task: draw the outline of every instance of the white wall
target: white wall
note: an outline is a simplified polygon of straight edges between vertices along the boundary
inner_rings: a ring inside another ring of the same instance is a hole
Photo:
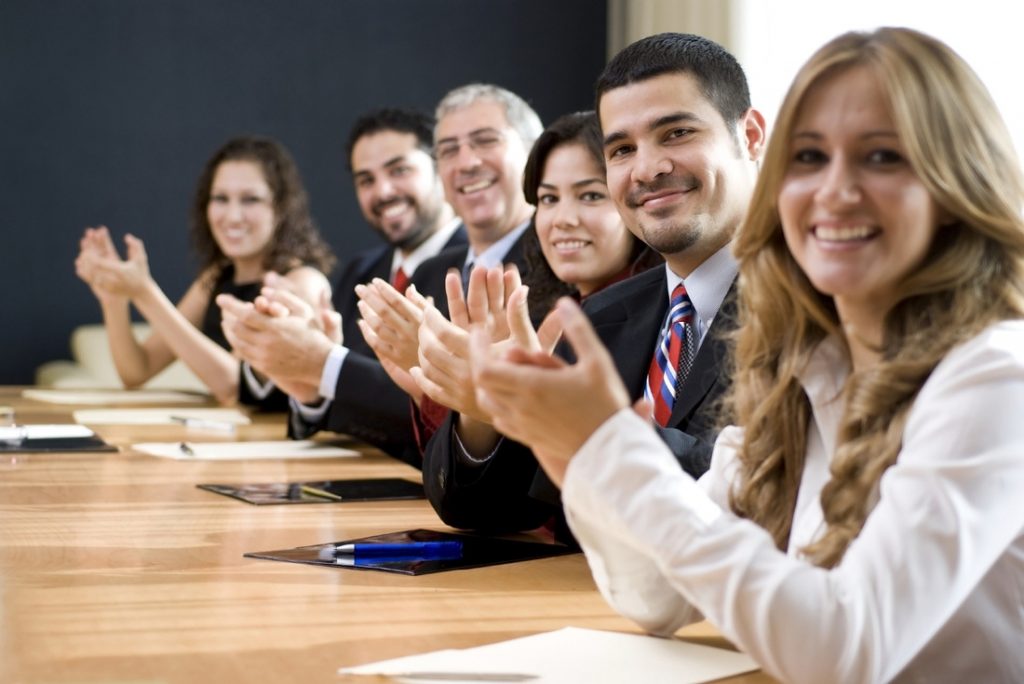
[[[818,0],[732,0],[734,21],[731,48],[744,66],[750,82],[753,102],[768,118],[770,127],[786,89],[799,66],[819,47],[833,37],[848,30],[872,29],[881,26],[907,26],[935,36],[954,48],[972,67],[990,90],[1014,136],[1017,150],[1024,151],[1024,86],[1020,77],[1024,39],[1020,28],[1024,13],[1024,5],[1014,0],[863,0],[853,3]]]

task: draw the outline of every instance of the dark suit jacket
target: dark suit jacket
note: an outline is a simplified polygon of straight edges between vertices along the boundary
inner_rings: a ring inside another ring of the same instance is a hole
[[[555,515],[561,516],[560,495],[526,446],[509,439],[501,441],[493,458],[479,466],[469,466],[457,457],[453,442],[454,416],[450,416],[428,444],[423,462],[424,484],[429,499],[443,521],[453,527],[503,532],[536,528]],[[633,400],[642,396],[647,373],[668,305],[664,268],[655,268],[608,288],[588,299],[584,307],[599,337],[610,352]],[[716,430],[719,400],[729,385],[724,373],[727,350],[725,335],[735,327],[735,287],[727,295],[682,386],[667,429],[658,429],[686,472],[697,478],[708,468]],[[560,353],[571,358],[569,350],[561,348]]]
[[[397,458],[418,467],[422,462],[413,427],[408,395],[393,383],[372,352],[365,354],[350,351],[343,364],[337,380],[335,397],[322,423],[313,427],[304,423],[308,430],[305,434],[294,429],[295,436],[305,436],[319,429],[324,429],[349,434],[377,447]],[[469,246],[450,248],[422,263],[410,280],[423,295],[433,297],[435,305],[446,317],[448,312],[444,283],[445,276],[450,268],[462,269]],[[505,260],[523,269],[522,237],[510,248]],[[293,428],[298,421],[290,420]]]

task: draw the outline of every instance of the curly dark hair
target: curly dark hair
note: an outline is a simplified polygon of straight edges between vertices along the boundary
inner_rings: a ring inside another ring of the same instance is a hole
[[[532,148],[525,166],[523,180],[524,195],[529,203],[537,206],[538,192],[548,157],[555,148],[568,144],[580,144],[589,153],[603,173],[605,168],[602,137],[598,120],[593,111],[582,111],[564,115],[555,120],[538,138]],[[531,226],[524,238],[523,251],[527,270],[522,279],[530,287],[528,302],[533,318],[543,317],[552,307],[560,296],[580,297],[576,287],[559,279],[551,268],[543,254],[533,219]],[[644,243],[634,237],[627,275],[634,275],[664,262],[661,257]]]
[[[430,115],[416,110],[392,108],[382,108],[368,112],[357,119],[350,130],[346,145],[346,158],[350,171],[353,150],[359,140],[364,137],[387,131],[415,135],[417,143],[417,148],[433,158],[433,132],[435,121]]]
[[[273,194],[273,206],[276,223],[264,261],[265,269],[283,274],[299,266],[307,265],[315,267],[326,275],[334,267],[335,255],[320,234],[310,214],[308,197],[295,162],[283,146],[272,138],[257,136],[240,136],[230,140],[220,147],[206,163],[198,179],[191,212],[191,239],[203,272],[213,266],[217,275],[230,263],[214,239],[207,217],[207,209],[210,201],[212,181],[219,166],[227,161],[245,161],[257,164]]]

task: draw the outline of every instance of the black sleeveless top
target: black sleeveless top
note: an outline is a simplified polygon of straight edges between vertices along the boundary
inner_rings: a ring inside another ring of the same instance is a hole
[[[223,293],[232,295],[242,301],[251,302],[258,296],[262,287],[261,281],[238,284],[233,282],[235,270],[233,264],[227,264],[217,278],[212,289],[208,305],[199,330],[223,348],[230,351],[230,346],[223,332],[221,325],[222,317],[220,307],[216,304],[215,299],[218,295]]]

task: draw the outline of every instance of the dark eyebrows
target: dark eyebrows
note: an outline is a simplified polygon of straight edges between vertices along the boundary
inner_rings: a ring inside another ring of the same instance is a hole
[[[586,186],[595,183],[605,185],[606,181],[602,178],[595,177],[584,179],[571,183],[571,187],[578,188]],[[538,186],[553,189],[557,189],[557,185],[541,181]]]
[[[401,163],[405,162],[405,154],[394,157],[390,159],[383,164],[383,167],[387,168]]]
[[[682,123],[701,123],[701,118],[692,112],[680,111],[665,115],[651,121],[647,126],[647,130],[654,131],[668,125]],[[603,140],[603,146],[606,148],[620,141],[628,138],[627,134],[623,131],[615,131],[606,136]]]
[[[897,132],[889,130],[877,130],[865,132],[858,137],[862,140],[867,140],[875,138],[890,138],[898,140],[900,136]],[[795,131],[791,136],[792,140],[804,140],[819,141],[824,139],[825,137],[822,133],[812,130]]]
[[[698,123],[702,120],[693,113],[684,111],[670,114],[657,118],[648,126],[648,130],[653,131],[667,125],[681,123]]]

